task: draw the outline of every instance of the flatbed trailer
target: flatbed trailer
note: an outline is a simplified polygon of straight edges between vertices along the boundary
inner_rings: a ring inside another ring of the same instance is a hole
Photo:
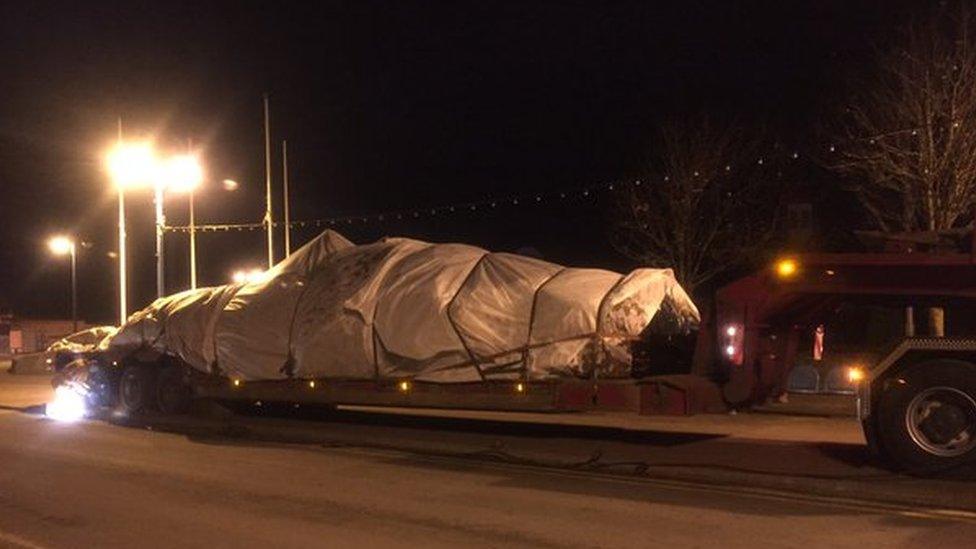
[[[116,408],[127,414],[157,413],[184,414],[193,400],[202,399],[249,404],[260,403],[334,407],[339,405],[525,412],[570,412],[607,411],[651,415],[662,414],[683,415],[707,408],[709,404],[702,402],[702,388],[710,385],[694,383],[693,376],[663,376],[640,379],[587,379],[557,378],[536,381],[514,380],[446,384],[403,379],[352,380],[348,379],[297,379],[266,381],[250,381],[203,374],[168,356],[152,363],[134,361],[112,362],[102,361],[96,356],[88,359],[86,389],[89,407]],[[718,399],[717,393],[711,397],[712,403]],[[61,379],[56,379],[55,384],[66,383]]]

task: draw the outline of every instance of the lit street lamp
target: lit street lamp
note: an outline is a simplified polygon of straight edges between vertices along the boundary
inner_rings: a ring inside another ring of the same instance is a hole
[[[148,143],[126,144],[121,142],[121,132],[118,144],[108,154],[108,170],[113,183],[118,191],[118,234],[119,248],[118,252],[119,266],[119,320],[121,326],[127,319],[127,280],[125,207],[124,194],[127,188],[143,187],[152,183],[155,177],[156,161],[152,145]]]
[[[234,272],[232,276],[232,282],[236,284],[246,284],[259,283],[265,280],[265,271],[257,268],[246,270],[239,270]]]
[[[75,243],[71,238],[64,236],[57,236],[52,238],[48,242],[48,246],[51,252],[56,255],[70,255],[71,285],[72,332],[73,333],[78,332],[77,295],[77,270],[76,247]]]
[[[172,156],[160,165],[154,187],[154,194],[156,226],[157,286],[157,297],[165,296],[164,267],[164,236],[165,228],[164,195],[166,190],[190,193],[191,225],[191,287],[196,288],[195,243],[195,221],[193,213],[193,190],[203,181],[203,171],[196,156],[191,154]]]

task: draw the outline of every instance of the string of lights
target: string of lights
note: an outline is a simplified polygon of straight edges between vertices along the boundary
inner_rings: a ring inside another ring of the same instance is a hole
[[[619,191],[642,186],[646,180],[635,179],[627,181],[617,181],[580,187],[531,194],[527,193],[433,206],[366,214],[340,216],[308,220],[297,220],[287,223],[292,228],[326,228],[401,221],[415,219],[450,216],[465,213],[489,212],[503,208],[531,206],[560,201],[595,199],[600,193]],[[261,222],[228,224],[196,224],[196,232],[234,232],[265,230],[266,224]],[[776,157],[797,162],[803,155],[798,151],[785,148],[770,155],[756,157],[754,163],[761,166],[768,164]],[[891,132],[885,135],[871,137],[861,140],[873,144],[878,140],[896,134],[906,133],[917,134],[917,130],[910,129]],[[190,233],[191,227],[186,225],[164,227],[165,232]],[[729,163],[716,175],[723,176],[737,170]],[[829,144],[823,148],[828,153],[839,153],[839,147],[835,144]],[[273,222],[275,228],[285,227],[285,222]],[[662,181],[670,181],[670,175],[661,175]],[[704,177],[701,173],[694,171],[691,177]]]

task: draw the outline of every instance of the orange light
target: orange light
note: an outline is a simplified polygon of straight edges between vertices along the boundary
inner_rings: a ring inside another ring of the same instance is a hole
[[[308,382],[308,384],[309,388],[314,389],[316,386],[316,381],[312,380]]]
[[[405,380],[398,382],[398,388],[400,392],[406,393],[410,391],[411,389],[411,385],[410,381],[406,380]]]
[[[778,276],[782,278],[789,278],[795,275],[798,270],[798,265],[796,261],[792,259],[783,259],[778,261],[775,268]]]
[[[515,391],[518,393],[524,393],[525,391],[525,386],[522,382],[518,382],[515,386]]]
[[[243,384],[242,383],[240,379],[233,379],[232,381],[232,385],[235,387],[239,387]]]
[[[862,381],[865,377],[865,372],[862,368],[858,367],[849,367],[847,374],[848,379],[852,384],[856,384]]]

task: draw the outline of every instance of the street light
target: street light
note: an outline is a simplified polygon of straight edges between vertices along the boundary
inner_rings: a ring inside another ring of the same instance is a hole
[[[70,255],[71,284],[72,333],[78,332],[77,295],[76,247],[74,242],[71,238],[64,236],[55,236],[48,241],[48,247],[53,254],[61,256],[66,255]]]
[[[121,141],[121,124],[118,144],[107,154],[107,166],[111,178],[118,191],[119,291],[119,315],[120,326],[127,321],[127,283],[125,206],[124,193],[127,188],[143,187],[153,183],[157,164],[152,144],[147,142],[126,144]]]
[[[246,270],[238,270],[233,273],[232,278],[233,283],[238,284],[250,284],[263,282],[265,278],[265,271],[257,268]]]
[[[165,228],[164,195],[165,190],[190,193],[190,250],[191,272],[191,287],[196,289],[195,217],[194,208],[194,190],[203,182],[203,170],[196,155],[190,154],[183,154],[171,157],[162,162],[158,169],[154,189],[154,196],[156,220],[157,289],[157,297],[161,297],[165,294],[164,273],[164,249],[163,240]]]

